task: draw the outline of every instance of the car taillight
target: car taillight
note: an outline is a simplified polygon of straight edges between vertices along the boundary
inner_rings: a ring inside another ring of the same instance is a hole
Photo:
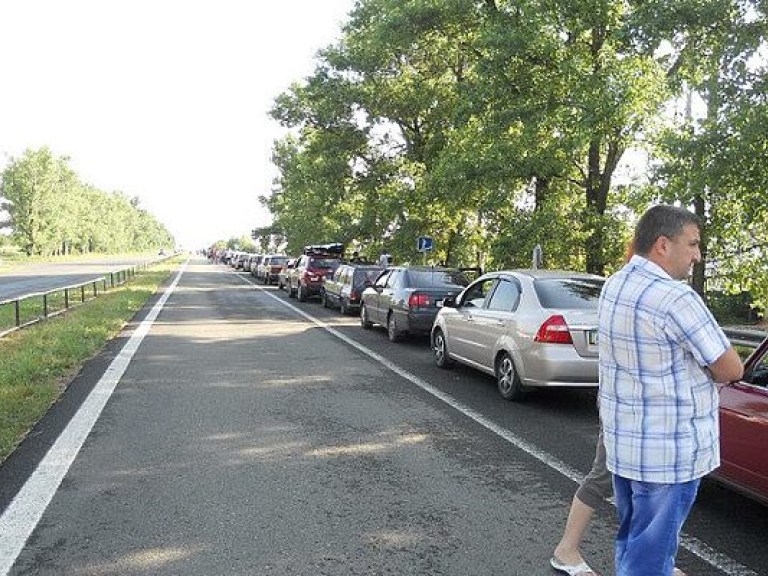
[[[408,304],[409,308],[413,308],[426,307],[430,305],[429,296],[426,294],[418,293],[414,293],[409,296]]]
[[[534,339],[537,342],[560,344],[573,344],[572,338],[565,320],[562,315],[552,315],[540,327]]]

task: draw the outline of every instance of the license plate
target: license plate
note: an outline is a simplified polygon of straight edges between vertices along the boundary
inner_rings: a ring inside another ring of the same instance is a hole
[[[587,332],[588,342],[591,345],[597,345],[598,341],[598,333],[596,330],[592,330]]]

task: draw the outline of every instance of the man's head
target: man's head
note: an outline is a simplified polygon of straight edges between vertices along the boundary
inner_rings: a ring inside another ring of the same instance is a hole
[[[633,240],[634,252],[658,264],[673,278],[683,280],[689,276],[693,265],[701,259],[700,246],[700,220],[696,215],[686,209],[669,205],[657,205],[647,210],[638,223]]]

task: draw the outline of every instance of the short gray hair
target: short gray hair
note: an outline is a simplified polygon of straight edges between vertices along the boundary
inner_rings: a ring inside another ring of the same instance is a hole
[[[633,244],[634,252],[640,255],[647,255],[658,238],[662,236],[673,239],[681,233],[686,225],[693,224],[701,229],[701,220],[697,215],[684,208],[663,204],[650,207],[640,219],[635,230]]]

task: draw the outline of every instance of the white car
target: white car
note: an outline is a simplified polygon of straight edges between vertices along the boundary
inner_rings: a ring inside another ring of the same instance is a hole
[[[539,270],[508,270],[483,274],[455,298],[446,299],[434,322],[431,333],[431,344],[437,366],[446,368],[456,361],[495,376],[501,396],[509,400],[521,400],[528,388],[547,387],[597,387],[598,381],[597,306],[605,277],[576,272]]]

